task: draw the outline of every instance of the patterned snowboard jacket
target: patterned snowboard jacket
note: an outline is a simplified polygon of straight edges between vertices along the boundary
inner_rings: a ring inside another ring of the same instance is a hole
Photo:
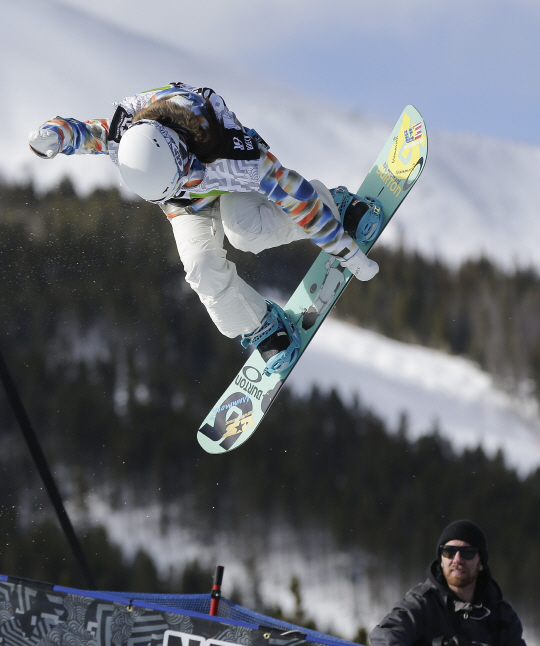
[[[227,130],[238,135],[238,146],[248,148],[256,145],[258,152],[254,159],[220,159],[208,164],[201,163],[193,154],[189,156],[181,189],[174,198],[192,200],[189,210],[196,212],[215,200],[221,193],[259,191],[280,206],[307,234],[316,244],[330,254],[344,258],[356,253],[357,245],[334,217],[329,207],[324,205],[310,183],[296,172],[285,168],[267,148],[246,134],[245,130],[234,113],[229,110],[222,97],[209,88],[198,88],[182,83],[175,83],[162,88],[148,91],[126,98],[115,104],[116,110],[112,119],[97,119],[85,121],[59,117],[46,122],[42,127],[54,130],[60,136],[61,146],[60,152],[67,155],[76,154],[108,154],[113,162],[118,165],[118,145],[123,134],[130,126],[135,113],[152,102],[165,99],[173,99],[193,112],[203,127],[207,127],[204,104],[206,98],[210,101],[218,118]],[[179,210],[163,208],[173,218]]]

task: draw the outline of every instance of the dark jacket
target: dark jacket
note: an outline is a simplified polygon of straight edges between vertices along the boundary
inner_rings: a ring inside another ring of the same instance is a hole
[[[370,638],[372,646],[440,646],[443,637],[457,635],[462,636],[471,641],[492,646],[525,646],[522,636],[522,625],[517,615],[509,603],[503,597],[500,588],[492,578],[487,566],[479,573],[473,603],[464,603],[449,589],[437,559],[428,568],[428,578],[424,584],[420,584],[411,589],[406,595],[371,633]]]

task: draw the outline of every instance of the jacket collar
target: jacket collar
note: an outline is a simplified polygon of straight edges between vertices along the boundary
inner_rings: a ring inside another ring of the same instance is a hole
[[[502,593],[497,583],[493,579],[489,567],[487,564],[478,576],[473,604],[465,604],[469,606],[483,606],[490,608],[497,602],[503,598]],[[432,586],[437,589],[447,602],[452,601],[458,611],[457,604],[463,609],[464,603],[459,598],[448,586],[439,561],[435,559],[427,568],[427,573],[428,579]]]

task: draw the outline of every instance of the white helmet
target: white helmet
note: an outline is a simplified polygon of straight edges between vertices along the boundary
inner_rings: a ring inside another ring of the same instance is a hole
[[[132,125],[121,138],[118,150],[119,169],[124,183],[134,192],[145,200],[157,203],[162,203],[173,197],[178,192],[188,158],[187,148],[184,141],[175,131],[152,120],[141,120]]]

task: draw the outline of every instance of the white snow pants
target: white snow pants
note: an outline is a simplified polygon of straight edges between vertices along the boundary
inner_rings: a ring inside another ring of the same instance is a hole
[[[235,264],[227,260],[223,243],[225,234],[233,246],[240,250],[257,254],[263,250],[307,238],[307,234],[277,205],[269,200],[266,196],[256,192],[224,194],[210,205],[193,214],[180,207],[163,207],[171,222],[180,257],[186,273],[186,280],[195,291],[221,333],[230,338],[255,330],[260,324],[267,310],[263,297],[238,276]]]

